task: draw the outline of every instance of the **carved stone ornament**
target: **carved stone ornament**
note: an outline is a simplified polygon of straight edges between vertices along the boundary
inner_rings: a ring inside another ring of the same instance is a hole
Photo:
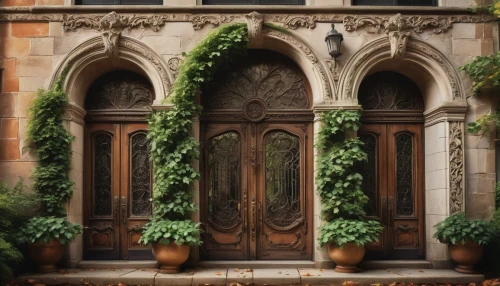
[[[262,27],[264,20],[264,15],[254,11],[244,16],[247,22],[247,24],[248,36],[250,41],[260,41],[262,38]]]
[[[406,51],[407,42],[410,35],[410,32],[393,31],[388,33],[389,39],[391,46],[391,57],[394,58],[402,58],[404,55]]]
[[[182,61],[182,59],[178,57],[173,57],[169,59],[167,63],[168,67],[172,73],[174,77],[174,78],[178,78],[177,77],[179,71],[179,67]]]
[[[227,15],[186,15],[185,18],[188,21],[192,22],[194,30],[201,30],[205,25],[210,24],[214,27],[216,27],[220,25],[221,24],[226,24],[232,22],[235,18],[239,18],[239,16]]]
[[[449,123],[450,136],[449,139],[450,144],[449,148],[450,172],[450,215],[459,212],[464,211],[464,161],[463,163],[464,156],[462,127],[462,123],[456,121]]]

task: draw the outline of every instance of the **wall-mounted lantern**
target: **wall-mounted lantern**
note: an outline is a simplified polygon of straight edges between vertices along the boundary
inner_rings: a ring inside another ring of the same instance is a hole
[[[335,26],[336,25],[332,24],[332,30],[328,32],[325,38],[325,41],[327,45],[328,51],[331,57],[335,59],[336,58],[341,55],[340,48],[341,50],[341,43],[343,40],[343,35],[336,30],[335,31]]]

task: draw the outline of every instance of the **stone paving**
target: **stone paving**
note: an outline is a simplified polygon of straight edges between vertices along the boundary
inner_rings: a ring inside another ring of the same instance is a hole
[[[411,269],[403,268],[368,270],[359,273],[351,274],[338,273],[330,269],[289,268],[285,269],[258,269],[212,268],[208,269],[201,268],[197,269],[187,269],[184,273],[174,274],[165,274],[157,273],[157,269],[70,269],[62,270],[58,273],[46,274],[26,274],[19,277],[18,282],[27,282],[31,284],[83,284],[104,285],[115,284],[138,285],[251,285],[342,285],[347,281],[360,283],[356,285],[373,284],[390,284],[395,282],[425,284],[425,283],[458,284],[476,283],[484,281],[484,276],[479,274],[473,275],[460,274],[452,270],[422,269]]]

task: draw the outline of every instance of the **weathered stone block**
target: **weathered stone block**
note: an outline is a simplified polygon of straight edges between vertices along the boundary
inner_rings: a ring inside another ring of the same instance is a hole
[[[3,93],[1,94],[0,95],[0,117],[14,117],[15,113],[15,94],[11,93]]]
[[[447,187],[447,182],[446,178],[448,174],[447,169],[443,169],[441,170],[433,171],[425,173],[425,187],[426,191],[431,190],[442,189]]]
[[[54,53],[54,38],[50,37],[51,38],[37,38],[31,39],[31,55],[40,55],[38,56],[53,55]]]
[[[52,37],[62,37],[63,35],[63,30],[62,23],[60,22],[50,22],[49,25],[49,36]]]
[[[20,58],[29,55],[30,49],[30,40],[27,38],[3,38],[0,47],[0,57],[11,58]]]
[[[468,23],[454,23],[452,29],[451,28],[452,36],[453,38],[470,39],[476,39],[476,28],[474,24]]]
[[[36,91],[41,88],[44,88],[45,81],[45,77],[30,77],[22,76],[24,77],[19,77],[19,91],[24,91],[22,92],[31,91]]]
[[[30,56],[17,60],[16,75],[20,77],[23,76],[34,76],[32,77],[43,75],[47,75],[51,71],[52,65],[52,61],[51,57],[47,56]]]
[[[454,38],[453,43],[454,55],[462,55],[477,56],[482,55],[482,40],[476,39],[455,39]],[[475,34],[475,29],[474,28],[474,32]]]
[[[0,23],[0,38],[6,37],[10,37],[11,35],[11,23]]]
[[[476,37],[477,39],[484,38],[493,38],[493,28],[492,23],[477,23],[479,24],[475,24],[476,32]]]
[[[21,38],[28,37],[44,37],[48,36],[49,28],[49,24],[47,23],[39,23],[16,22],[12,23],[12,36],[15,37]]]
[[[0,138],[3,139],[18,139],[19,123],[17,118],[2,118],[0,121]]]
[[[468,193],[466,197],[466,213],[469,218],[477,219],[490,220],[492,216],[495,209],[494,195],[493,191],[489,193]]]
[[[32,170],[37,164],[34,162],[26,162],[15,161],[11,162],[0,162],[0,170],[3,170],[0,173],[0,181],[7,183],[8,187],[13,187],[19,180],[21,177],[24,181],[25,185],[30,186],[32,182],[30,175]],[[2,148],[0,147],[0,153]]]
[[[25,118],[29,117],[29,108],[32,101],[36,96],[36,92],[19,92],[16,97],[16,111],[15,116],[21,118]]]
[[[0,161],[3,160],[19,160],[20,158],[20,140],[18,139],[0,139]]]
[[[447,206],[448,193],[448,189],[437,189],[433,190],[429,190],[425,192],[425,206],[426,214],[435,215],[446,215],[447,213],[445,206]]]
[[[175,37],[155,36],[148,36],[141,39],[145,43],[158,53],[161,54],[182,54],[180,37]]]

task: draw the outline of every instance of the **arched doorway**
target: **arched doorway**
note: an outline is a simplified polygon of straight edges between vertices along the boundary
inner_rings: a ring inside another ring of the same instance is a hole
[[[85,100],[86,116],[84,159],[84,226],[84,259],[153,259],[150,247],[138,245],[143,225],[147,223],[151,214],[152,169],[150,165],[145,116],[151,111],[151,105],[154,99],[154,93],[150,82],[142,76],[133,72],[123,70],[110,72],[98,78],[90,87]]]
[[[219,71],[212,82],[204,88],[202,102],[204,108],[201,119],[201,132],[202,152],[200,169],[202,173],[200,184],[201,221],[204,227],[203,244],[200,250],[201,258],[205,260],[226,259],[231,260],[312,259],[312,197],[313,193],[312,144],[312,124],[314,116],[311,110],[312,102],[309,86],[303,74],[294,62],[278,53],[260,50],[250,50],[246,60],[228,69]]]
[[[363,190],[371,200],[367,210],[368,219],[378,220],[384,227],[378,243],[373,243],[367,247],[367,257],[382,259],[408,259],[424,257],[424,241],[423,158],[423,115],[424,103],[420,90],[410,79],[396,72],[383,71],[367,76],[360,85],[358,99],[364,111],[362,118],[363,126],[358,132],[358,136],[364,143],[363,149],[368,155],[368,160],[360,169],[363,176]]]

